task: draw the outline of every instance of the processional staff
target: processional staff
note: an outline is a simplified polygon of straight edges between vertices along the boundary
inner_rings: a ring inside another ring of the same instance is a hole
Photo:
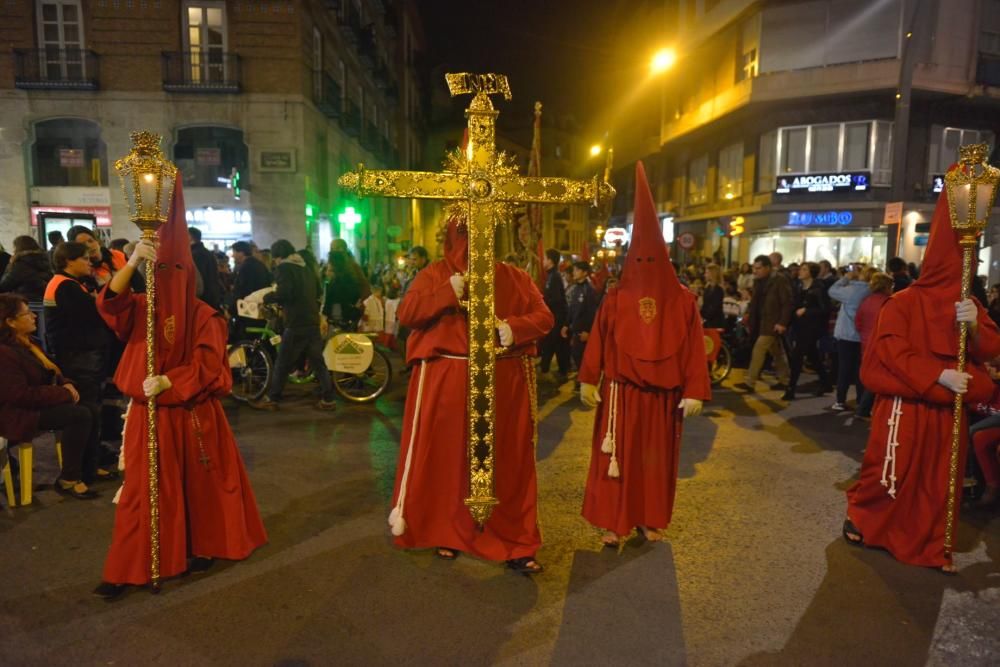
[[[489,96],[496,93],[512,99],[507,79],[503,74],[445,74],[451,95],[472,94],[473,98],[466,112],[468,124],[468,144],[465,150],[457,150],[447,155],[444,172],[424,172],[385,170],[365,170],[363,165],[340,176],[339,185],[360,195],[450,200],[449,213],[464,218],[468,223],[469,261],[467,278],[469,345],[468,382],[468,449],[470,496],[464,501],[478,525],[484,525],[498,502],[494,494],[494,438],[496,327],[494,288],[495,230],[498,225],[511,220],[515,203],[600,205],[614,197],[614,188],[594,177],[592,181],[520,176],[512,158],[496,150],[496,112]]]
[[[142,238],[155,243],[157,231],[166,221],[178,169],[165,158],[160,148],[161,136],[145,131],[131,133],[132,147],[128,155],[115,162],[115,168],[119,175],[130,218],[141,230]],[[150,509],[150,579],[153,592],[158,592],[160,588],[159,491],[159,455],[157,434],[156,395],[147,399],[147,438],[148,494]],[[157,375],[155,348],[156,324],[155,320],[156,276],[154,260],[146,260],[145,267],[146,290],[146,377]]]

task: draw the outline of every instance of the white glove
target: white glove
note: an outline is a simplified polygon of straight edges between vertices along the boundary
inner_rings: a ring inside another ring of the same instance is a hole
[[[972,376],[967,373],[961,373],[953,369],[946,369],[941,372],[937,382],[957,394],[962,394],[966,392],[968,388],[968,383]]]
[[[135,268],[147,260],[155,261],[156,257],[156,248],[153,242],[147,239],[141,239],[136,245],[131,256],[128,261],[129,265]]]
[[[598,386],[581,382],[580,389],[580,397],[581,401],[586,407],[593,408],[601,401],[600,391]]]
[[[514,342],[514,336],[511,327],[505,320],[498,325],[497,329],[501,346],[506,348],[511,346]]]
[[[164,375],[148,376],[143,382],[143,390],[144,394],[147,398],[157,395],[170,388],[172,385],[168,378]]]
[[[966,322],[973,326],[977,325],[978,315],[978,307],[972,299],[966,299],[960,302],[956,302],[956,318],[958,322]]]
[[[465,279],[463,275],[457,273],[449,277],[449,280],[457,300],[461,301],[465,290]]]
[[[678,406],[684,417],[695,417],[702,413],[703,403],[701,400],[690,398],[682,398],[682,399]]]

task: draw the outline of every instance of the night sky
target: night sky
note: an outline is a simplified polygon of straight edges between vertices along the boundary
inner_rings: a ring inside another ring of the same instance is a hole
[[[614,87],[632,75],[620,67],[613,36],[617,25],[642,0],[568,0],[560,2],[541,0],[470,1],[440,0],[421,0],[418,5],[425,25],[430,63],[448,65],[448,71],[493,72],[508,75],[514,99],[512,103],[499,105],[502,120],[505,106],[511,110],[522,107],[529,109],[534,100],[542,100],[547,113],[572,114],[588,134],[596,131],[603,105],[614,95]],[[640,74],[646,62],[644,53],[634,62],[641,63]],[[444,85],[443,78],[431,81],[431,85]]]

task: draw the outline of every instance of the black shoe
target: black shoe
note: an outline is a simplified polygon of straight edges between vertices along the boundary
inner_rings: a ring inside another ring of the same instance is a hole
[[[118,598],[125,592],[128,587],[126,584],[115,584],[102,581],[91,593],[95,596],[110,601]]]
[[[544,567],[536,561],[534,557],[523,557],[521,558],[506,560],[507,567],[516,572],[527,576],[540,573],[544,571]]]
[[[83,492],[76,491],[75,486],[64,487],[61,479],[57,479],[54,485],[55,490],[61,495],[72,497],[79,500],[88,500],[98,498],[99,494],[95,491],[89,488]]]
[[[786,390],[788,386],[780,382],[777,383],[772,385],[771,384],[771,389],[777,391]]]
[[[781,397],[781,400],[786,401],[793,401],[796,397],[794,391],[787,389]]]
[[[822,396],[829,393],[833,392],[833,387],[829,385],[821,385],[815,392],[815,396]]]
[[[188,572],[192,574],[198,574],[206,572],[214,566],[214,559],[209,557],[203,557],[197,556],[192,558],[189,565]]]
[[[747,393],[753,393],[756,391],[754,387],[749,384],[745,382],[741,382],[733,385],[733,389],[738,392]]]

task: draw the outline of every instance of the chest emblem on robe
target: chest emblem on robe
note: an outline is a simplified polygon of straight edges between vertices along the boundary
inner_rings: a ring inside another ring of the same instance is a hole
[[[169,344],[173,344],[175,340],[176,323],[175,316],[171,315],[164,321],[163,332],[164,337]]]
[[[638,302],[640,316],[643,322],[649,325],[655,319],[657,312],[655,299],[648,297],[640,298]]]

